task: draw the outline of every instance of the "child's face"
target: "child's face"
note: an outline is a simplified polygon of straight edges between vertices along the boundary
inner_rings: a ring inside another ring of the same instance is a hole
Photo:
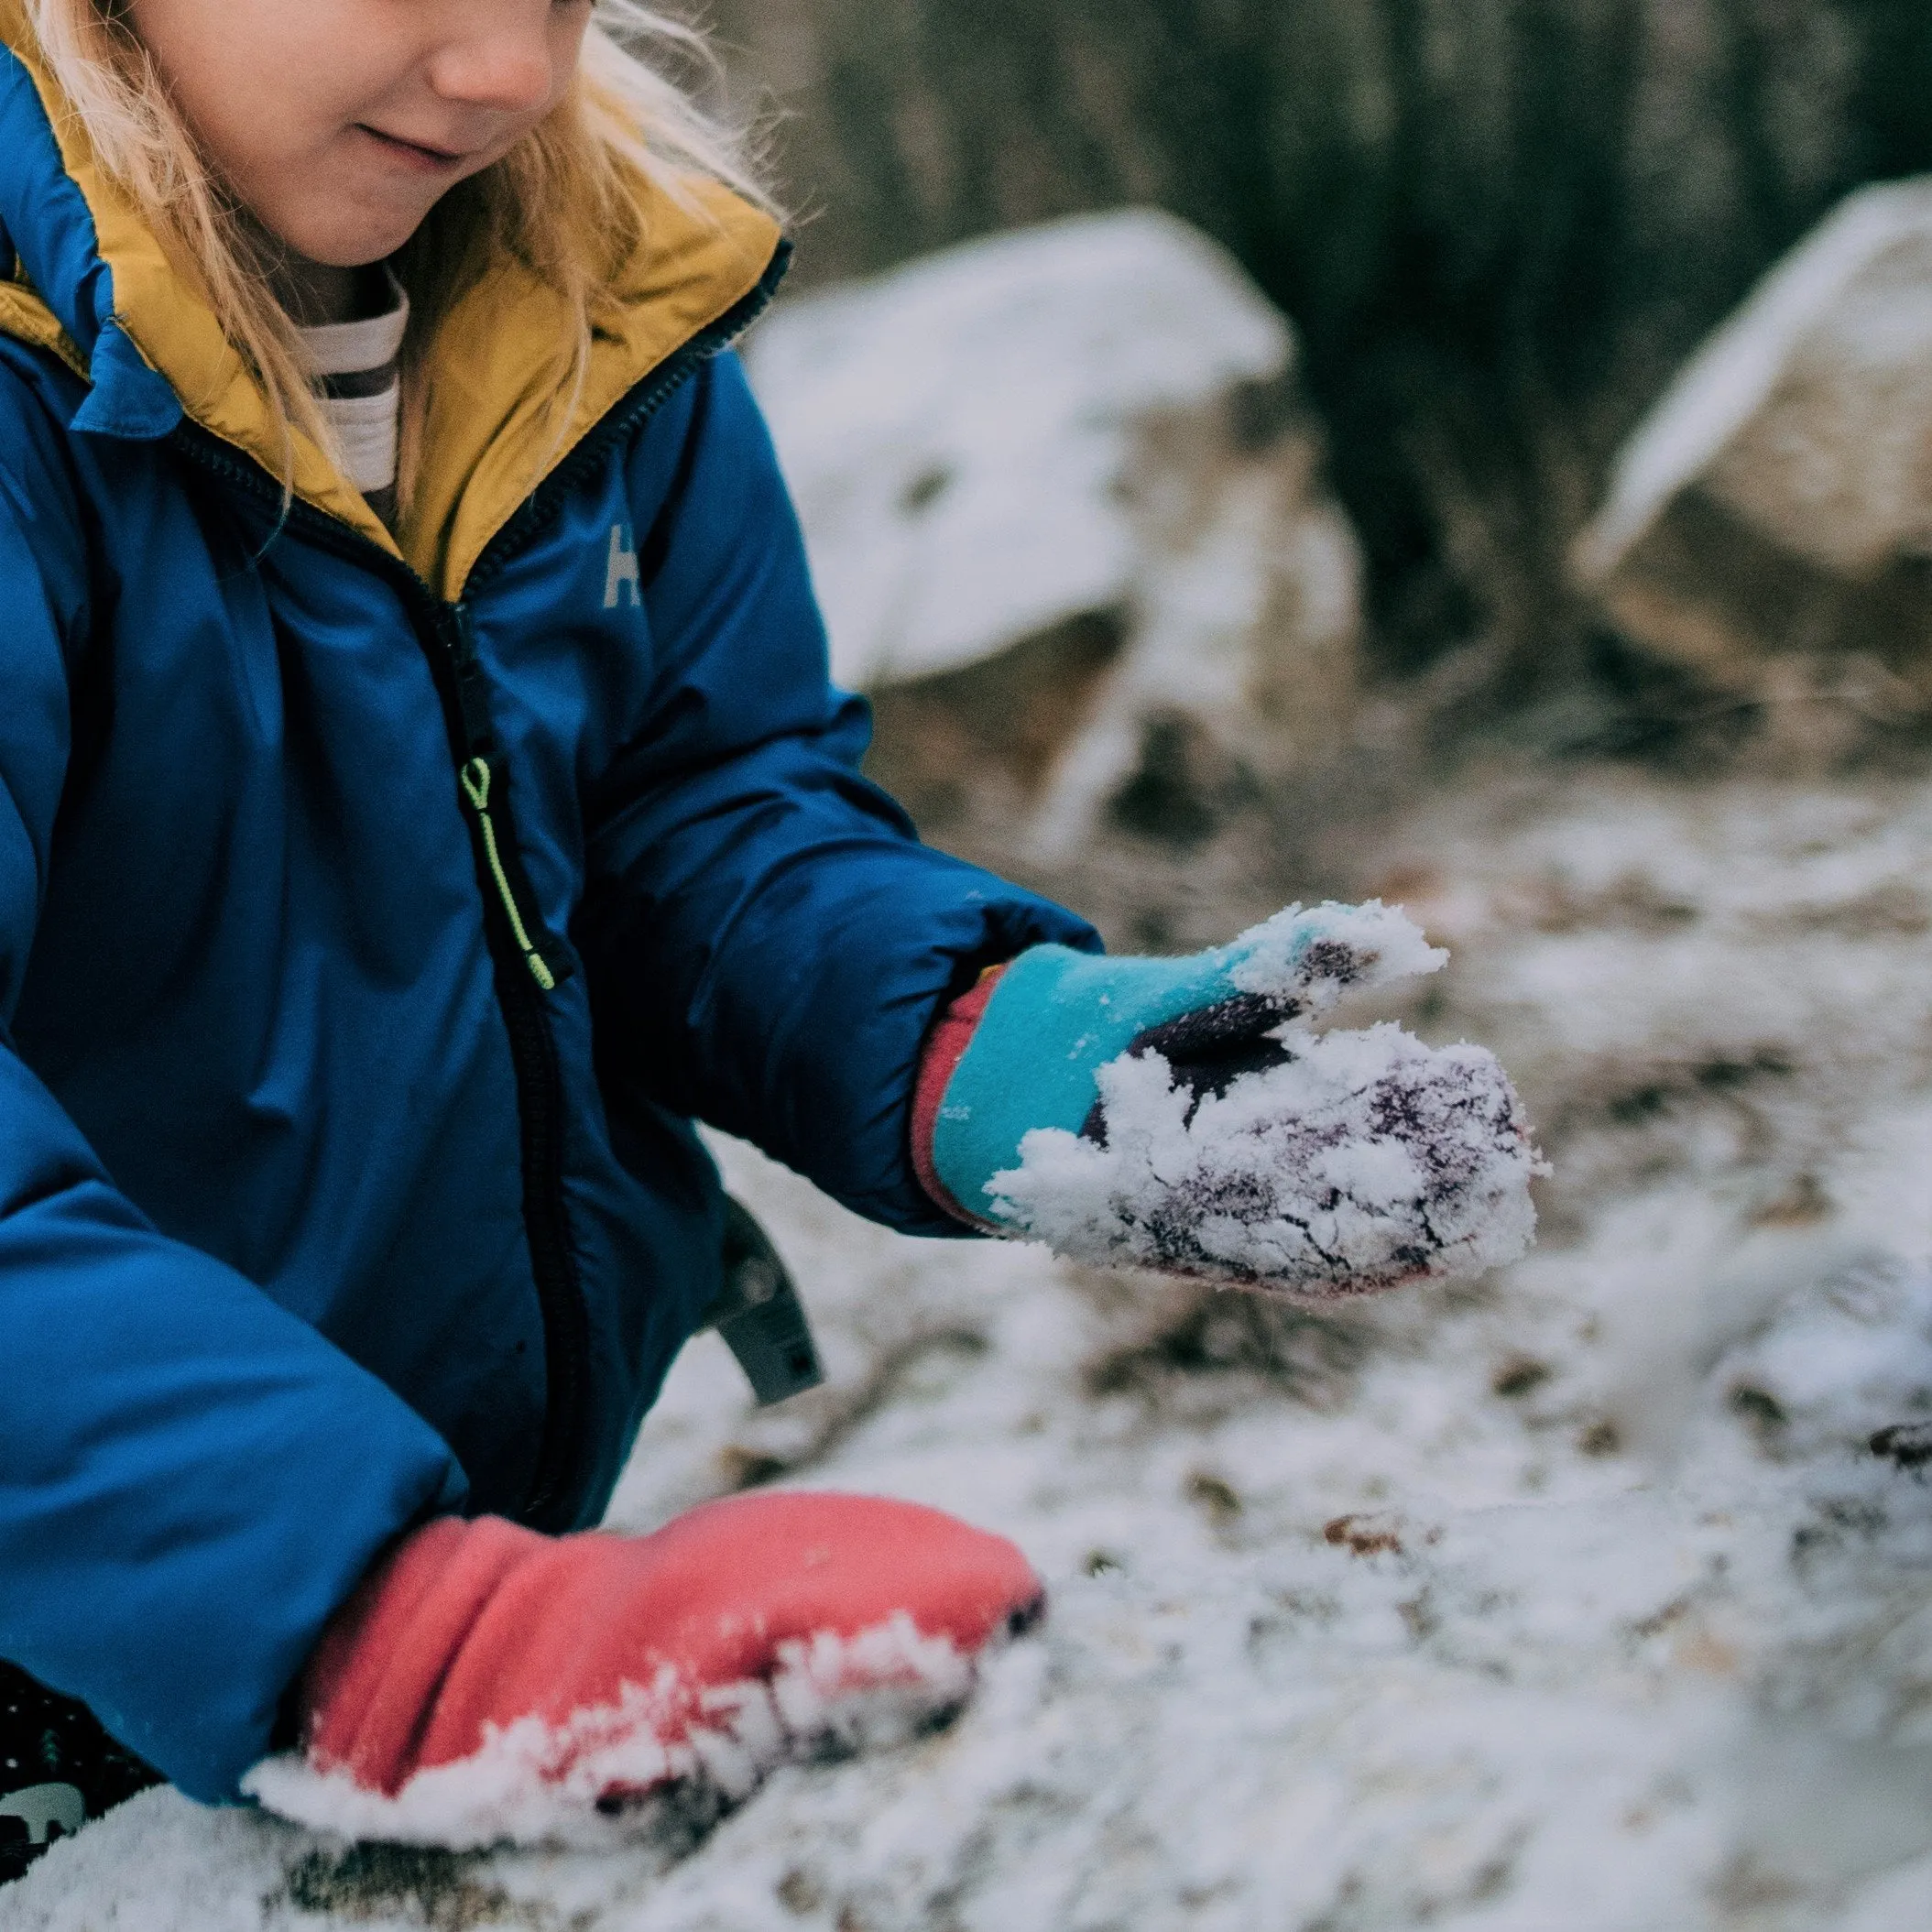
[[[575,71],[592,0],[129,0],[130,21],[213,163],[253,216],[300,257],[335,267],[357,267],[381,259],[404,244],[451,186],[495,162],[557,105]]]

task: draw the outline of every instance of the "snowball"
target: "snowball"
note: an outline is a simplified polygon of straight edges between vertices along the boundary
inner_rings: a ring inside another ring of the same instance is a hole
[[[1490,1053],[1467,1043],[1434,1050],[1390,1022],[1361,1031],[1281,1031],[1284,1063],[1235,1078],[1223,1094],[1196,1097],[1158,1053],[1122,1055],[1098,1072],[1104,1139],[1097,1141],[1059,1130],[1037,1130],[1021,1141],[1020,1167],[995,1176],[988,1190],[1004,1217],[1065,1257],[1108,1265],[1142,1265],[1314,1300],[1369,1292],[1426,1277],[1472,1274],[1516,1259],[1529,1245],[1535,1221],[1527,1184],[1540,1168],[1510,1081]],[[1379,912],[1395,940],[1385,957],[1414,960],[1400,915]]]

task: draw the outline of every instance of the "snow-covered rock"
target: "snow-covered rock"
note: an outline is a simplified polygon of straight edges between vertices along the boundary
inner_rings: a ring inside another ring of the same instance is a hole
[[[1350,529],[1319,482],[1319,449],[1296,412],[1292,329],[1219,246],[1169,215],[1131,212],[1073,219],[962,246],[881,278],[783,306],[755,335],[748,364],[801,509],[840,680],[857,688],[921,693],[933,780],[987,784],[1031,809],[1036,833],[1066,846],[1139,766],[1150,730],[1195,727],[1243,764],[1268,770],[1319,759],[1349,706],[1359,609],[1358,554]],[[892,774],[916,794],[921,773]]]
[[[1855,194],[1779,266],[1683,371],[1621,454],[1605,505],[1576,549],[1577,572],[1628,635],[1729,686],[1752,692],[1791,682],[1794,673],[1837,687],[1867,707],[1916,707],[1932,700],[1932,595],[1924,565],[1932,555],[1932,178],[1872,187]]]

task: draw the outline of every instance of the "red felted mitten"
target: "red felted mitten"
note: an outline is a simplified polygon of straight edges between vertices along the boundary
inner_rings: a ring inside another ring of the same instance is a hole
[[[767,1493],[704,1505],[648,1537],[594,1533],[552,1539],[497,1519],[442,1519],[408,1538],[335,1617],[305,1676],[305,1751],[257,1767],[246,1788],[283,1815],[352,1836],[458,1845],[585,1837],[656,1795],[702,1793],[719,1805],[744,1796],[777,1762],[828,1741],[854,1743],[906,1732],[958,1706],[970,1688],[975,1659],[991,1641],[1025,1627],[1043,1601],[1040,1580],[1013,1545],[919,1505],[846,1495]]]

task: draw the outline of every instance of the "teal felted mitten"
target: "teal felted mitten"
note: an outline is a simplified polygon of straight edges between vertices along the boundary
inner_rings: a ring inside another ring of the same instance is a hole
[[[1143,1266],[1305,1297],[1330,1297],[1489,1267],[1521,1253],[1534,1227],[1527,1184],[1538,1167],[1512,1087],[1491,1054],[1472,1045],[1431,1049],[1393,1025],[1318,1035],[1306,1024],[1344,993],[1437,970],[1446,960],[1400,911],[1376,904],[1289,909],[1221,949],[1177,959],[1093,956],[1050,945],[1026,952],[959,1007],[928,1051],[927,1104],[914,1128],[929,1184],[944,1203],[995,1232],[1039,1239],[1078,1261]]]

